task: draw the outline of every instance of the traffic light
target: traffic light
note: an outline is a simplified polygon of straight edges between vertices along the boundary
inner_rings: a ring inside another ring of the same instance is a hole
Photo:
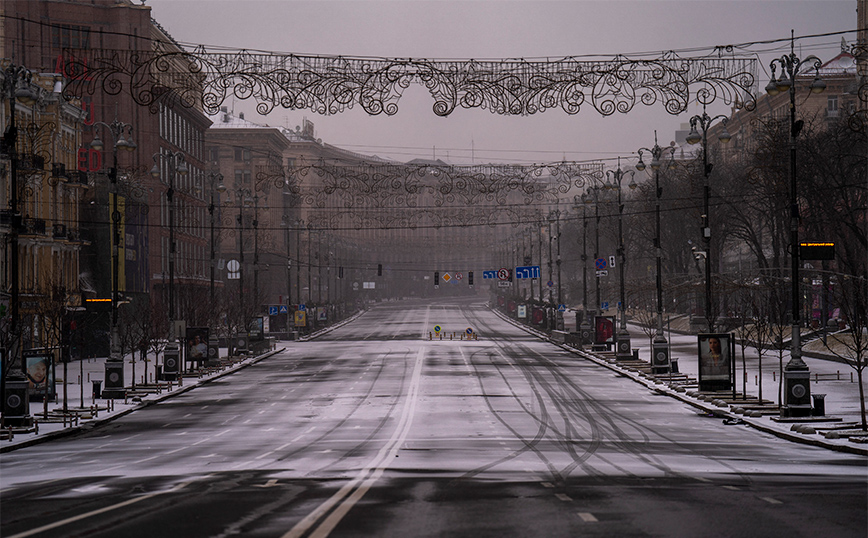
[[[343,279],[344,275],[344,269],[341,265],[341,267],[339,267],[338,276],[339,279]]]
[[[469,271],[468,274],[468,284],[472,287],[474,283],[473,276],[474,278],[473,271]]]
[[[434,274],[434,284],[435,286],[439,286],[439,271],[435,271]]]
[[[513,272],[510,268],[508,271],[508,280],[509,282],[513,282]]]
[[[377,276],[382,276],[382,264],[378,264]]]

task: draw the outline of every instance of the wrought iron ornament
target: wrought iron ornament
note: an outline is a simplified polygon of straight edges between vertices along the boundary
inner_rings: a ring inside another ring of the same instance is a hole
[[[501,115],[532,115],[555,107],[573,115],[590,106],[604,116],[631,111],[637,103],[649,106],[660,104],[673,116],[687,110],[693,88],[703,87],[707,99],[753,108],[757,59],[733,55],[697,58],[681,57],[670,51],[655,59],[633,59],[620,55],[610,60],[593,60],[571,57],[551,59],[439,60],[284,54],[246,51],[213,52],[201,45],[189,53],[157,41],[153,51],[108,50],[66,51],[66,76],[73,80],[63,90],[68,97],[103,92],[113,95],[126,91],[141,105],[153,107],[160,101],[191,107],[200,106],[213,115],[227,98],[254,99],[258,113],[265,115],[277,107],[310,110],[327,116],[359,106],[369,115],[396,114],[403,91],[412,84],[423,84],[434,99],[433,110],[437,116],[448,116],[457,108],[482,108]],[[175,76],[179,71],[194,76]]]

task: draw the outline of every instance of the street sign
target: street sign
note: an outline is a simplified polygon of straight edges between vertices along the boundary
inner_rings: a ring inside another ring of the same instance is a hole
[[[597,277],[601,277],[608,276],[608,271],[602,270],[600,271],[596,271],[596,275]]]
[[[510,276],[509,270],[505,268],[502,268],[498,270],[497,274],[497,278],[503,281],[505,281],[509,279],[509,274]]]
[[[305,311],[306,309],[306,308],[305,304],[299,304],[298,309],[300,311]]]
[[[525,266],[521,267],[515,267],[515,274],[517,279],[540,278],[540,266]]]
[[[595,262],[595,266],[597,270],[602,270],[606,269],[607,265],[606,259],[602,258],[597,258]]]
[[[459,281],[462,280],[463,276],[464,275],[460,272],[456,272],[458,273],[455,273],[455,279]]]
[[[615,263],[615,256],[609,256],[609,265],[614,268],[616,264]]]
[[[269,316],[278,315],[279,311],[279,306],[269,306],[268,308],[268,312]]]
[[[282,314],[287,314],[288,312],[288,307],[285,305],[281,305],[279,309],[279,313]]]
[[[502,288],[506,288],[510,287],[512,283],[508,281],[504,280],[502,280],[498,282],[498,287]]]
[[[605,301],[601,303],[601,309],[604,310],[608,310],[609,308],[609,302],[607,301]]]
[[[491,270],[487,270],[489,271],[483,271],[483,279],[493,279],[498,278],[497,271]]]
[[[442,280],[447,283],[451,281],[453,277],[448,273],[444,273],[442,277]]]
[[[473,333],[473,329],[469,327],[466,330],[466,334],[468,335],[472,335]]]
[[[435,324],[434,329],[435,334],[439,334],[442,330],[442,328],[440,325],[436,325]]]
[[[559,304],[557,310],[560,312],[565,312],[566,310],[566,308],[564,304]]]
[[[554,286],[554,282],[551,280],[550,279],[547,283],[548,288],[549,287],[553,287]]]

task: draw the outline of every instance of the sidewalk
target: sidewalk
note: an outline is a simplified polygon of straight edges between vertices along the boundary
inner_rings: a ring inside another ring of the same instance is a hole
[[[93,381],[104,379],[105,358],[88,359],[69,363],[67,370],[66,390],[67,396],[67,413],[63,413],[64,406],[63,365],[57,367],[57,399],[46,404],[42,402],[30,402],[30,412],[35,421],[34,428],[13,428],[0,430],[0,454],[74,433],[117,418],[136,410],[161,401],[237,371],[283,350],[279,348],[257,356],[226,357],[226,348],[221,348],[221,366],[185,374],[173,382],[153,382],[153,366],[148,371],[147,383],[143,383],[143,366],[153,364],[140,361],[137,352],[134,364],[129,355],[124,361],[127,398],[108,400],[93,398]],[[131,388],[133,369],[136,373],[136,389]]]
[[[64,402],[63,365],[58,365],[56,371],[57,399],[46,406],[44,402],[30,402],[30,413],[36,423],[33,428],[21,429],[0,429],[0,454],[91,428],[187,391],[256,363],[285,349],[279,348],[257,356],[227,357],[228,349],[220,348],[221,366],[183,375],[178,382],[154,382],[153,356],[148,355],[148,362],[141,361],[138,354],[126,356],[124,360],[124,378],[128,398],[111,400],[93,398],[93,381],[104,381],[106,357],[70,362],[67,367],[66,392],[67,413],[63,414]],[[304,341],[326,334],[364,314],[364,309],[345,319],[299,339]],[[131,387],[134,373],[136,388]]]
[[[802,357],[810,368],[811,394],[825,394],[825,417],[809,417],[781,420],[779,406],[780,365],[789,362],[789,352],[765,351],[761,361],[754,348],[745,348],[743,361],[741,345],[736,346],[736,399],[732,399],[732,391],[713,393],[698,393],[698,348],[696,334],[664,333],[670,345],[671,358],[678,359],[679,375],[651,375],[650,370],[650,343],[647,335],[640,326],[628,323],[632,349],[639,349],[639,361],[616,361],[613,353],[585,352],[565,344],[557,344],[562,348],[624,375],[654,391],[680,400],[706,413],[722,418],[722,428],[743,424],[788,440],[868,456],[868,433],[860,430],[861,421],[858,383],[853,369],[842,363],[809,356]],[[542,338],[549,338],[544,334],[521,324],[516,325]],[[763,398],[759,402],[760,389]]]

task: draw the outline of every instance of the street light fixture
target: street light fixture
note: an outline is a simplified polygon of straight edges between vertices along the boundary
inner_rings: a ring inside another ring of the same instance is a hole
[[[689,144],[693,145],[701,141],[702,145],[704,184],[703,193],[702,238],[705,248],[705,310],[707,325],[707,330],[710,334],[714,329],[716,316],[712,300],[712,279],[711,230],[709,219],[710,209],[709,205],[710,191],[709,177],[714,165],[708,162],[708,147],[707,134],[713,123],[718,120],[722,122],[723,129],[717,139],[724,144],[729,142],[732,138],[726,128],[729,118],[724,115],[709,117],[705,110],[705,104],[703,104],[703,113],[690,118],[691,129],[686,139]],[[701,135],[697,130],[697,125],[701,131]]]
[[[215,252],[215,191],[220,194],[226,192],[226,187],[223,182],[224,176],[218,172],[209,173],[210,195],[208,210],[210,219],[210,285],[209,290],[211,313],[213,317],[215,310],[215,273],[216,269]],[[208,352],[207,362],[219,360],[219,341],[216,332],[217,324],[215,323],[213,330],[209,331]]]
[[[21,355],[19,300],[19,232],[22,222],[18,206],[18,159],[17,148],[16,99],[26,105],[32,105],[38,97],[31,88],[33,73],[24,66],[17,66],[10,63],[3,71],[3,87],[9,103],[9,124],[3,135],[3,139],[10,162],[10,189],[9,208],[11,215],[8,234],[10,250],[9,264],[10,272],[10,294],[9,301],[10,315],[9,332],[11,339],[9,353],[9,374],[0,376],[0,386],[5,397],[2,408],[4,425],[30,425],[33,419],[29,414],[29,397],[27,380],[24,374],[24,366]]]
[[[605,188],[617,191],[618,217],[618,237],[619,281],[620,294],[619,307],[621,318],[617,336],[616,359],[625,360],[632,358],[630,336],[627,329],[625,283],[625,261],[626,257],[623,236],[623,213],[624,205],[622,201],[622,181],[626,175],[630,174],[630,181],[628,185],[631,190],[636,188],[633,171],[624,172],[620,167],[620,158],[618,158],[618,168],[614,171],[610,170],[606,171],[607,178]]]
[[[184,155],[180,152],[165,151],[156,153],[152,156],[155,164],[149,173],[156,179],[161,179],[161,161],[166,161],[168,166],[168,173],[169,186],[166,192],[166,197],[168,210],[169,244],[169,258],[168,263],[169,273],[168,300],[169,338],[164,353],[164,373],[167,379],[171,379],[180,374],[179,349],[175,327],[174,271],[176,249],[174,231],[175,206],[174,202],[175,182],[176,174],[185,175],[189,172]]]
[[[582,252],[581,256],[582,266],[583,309],[582,321],[580,325],[579,330],[582,345],[589,345],[593,343],[591,327],[589,318],[587,277],[588,269],[587,264],[588,260],[587,249],[587,230],[588,222],[586,208],[588,193],[574,196],[574,201],[577,206],[581,203],[582,211]]]
[[[120,222],[122,217],[118,210],[118,149],[133,152],[137,147],[132,138],[132,124],[121,122],[116,118],[109,124],[100,121],[94,122],[94,127],[100,127],[108,131],[111,137],[112,145],[112,167],[109,171],[109,178],[111,186],[112,206],[111,220],[112,224],[111,258],[112,288],[110,344],[110,356],[105,365],[105,388],[102,393],[104,398],[119,398],[124,397],[124,369],[121,354],[118,330],[118,313],[120,301],[119,292],[120,287],[119,276]],[[103,151],[104,143],[97,133],[89,146],[96,151]],[[127,132],[127,138],[123,137]]]
[[[661,199],[662,191],[659,180],[659,171],[661,167],[661,159],[667,150],[670,155],[670,164],[673,163],[675,147],[671,146],[664,149],[657,144],[657,133],[655,129],[655,145],[650,149],[642,147],[638,151],[640,157],[635,169],[643,171],[647,168],[642,159],[644,152],[649,152],[652,157],[650,165],[655,177],[655,218],[656,222],[654,244],[656,260],[656,308],[657,326],[655,335],[652,342],[652,370],[656,373],[668,373],[670,369],[670,363],[668,353],[668,344],[663,332],[662,263],[661,226]]]
[[[816,76],[809,87],[810,93],[821,93],[827,86],[818,74],[823,62],[813,54],[801,60],[794,54],[794,38],[791,33],[791,53],[770,61],[772,76],[765,90],[772,96],[785,91],[789,92],[789,116],[790,122],[789,145],[789,177],[790,225],[791,283],[791,356],[784,368],[784,404],[782,415],[793,417],[809,416],[811,413],[809,368],[802,358],[800,334],[801,326],[801,300],[799,288],[800,278],[799,236],[800,214],[797,195],[796,152],[796,139],[804,124],[803,120],[796,120],[795,109],[796,78],[803,67],[816,71]],[[781,71],[780,78],[775,79],[775,74],[779,66]]]

